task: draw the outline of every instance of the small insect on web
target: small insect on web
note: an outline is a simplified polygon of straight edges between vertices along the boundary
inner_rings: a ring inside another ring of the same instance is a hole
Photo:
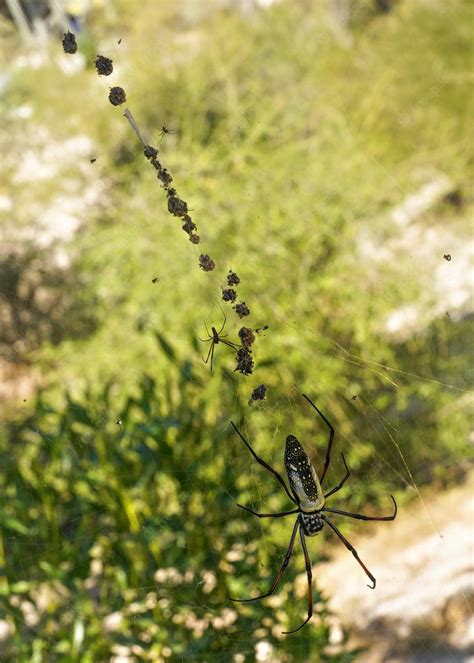
[[[258,513],[249,508],[239,504],[238,506],[260,518],[278,518],[293,514],[298,514],[283,562],[269,590],[265,594],[249,599],[230,599],[239,602],[249,602],[262,599],[273,594],[281,580],[284,572],[289,563],[298,531],[300,536],[304,556],[308,586],[308,608],[307,617],[301,625],[283,634],[289,634],[297,632],[310,621],[313,613],[312,578],[312,567],[304,537],[317,535],[326,523],[353,555],[373,584],[368,586],[373,590],[376,585],[376,579],[360,559],[356,550],[327,516],[323,512],[346,516],[356,519],[368,521],[393,521],[397,514],[397,505],[394,498],[390,496],[394,505],[394,511],[390,516],[374,517],[325,507],[325,500],[343,487],[350,475],[344,455],[341,455],[345,470],[345,475],[337,485],[326,493],[321,489],[329,467],[335,430],[323,414],[304,393],[304,398],[315,410],[323,420],[329,429],[329,436],[323,470],[319,478],[302,446],[295,436],[289,435],[286,440],[284,461],[290,487],[288,488],[284,479],[278,472],[256,454],[232,421],[231,424],[256,461],[275,476],[284,489],[289,499],[296,505],[296,509],[272,514]]]
[[[207,364],[210,359],[210,368],[212,372],[213,360],[215,346],[219,343],[226,345],[231,348],[234,349],[241,347],[239,344],[226,340],[227,334],[222,333],[224,329],[226,323],[226,319],[224,315],[224,321],[219,331],[217,331],[215,327],[211,327],[212,334],[210,335],[206,325],[206,331],[208,335],[208,339],[199,339],[200,341],[205,342],[211,342],[211,344],[206,358],[203,362]]]
[[[170,129],[163,125],[161,129],[160,136],[160,142],[162,141],[166,134],[176,134],[177,132],[177,128],[176,130]]]

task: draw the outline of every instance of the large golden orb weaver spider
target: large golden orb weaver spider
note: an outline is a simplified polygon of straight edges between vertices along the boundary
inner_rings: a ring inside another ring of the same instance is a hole
[[[354,556],[372,582],[368,587],[375,589],[376,579],[360,559],[356,550],[329,518],[324,513],[330,513],[367,521],[393,521],[397,514],[397,505],[394,497],[390,496],[394,505],[393,515],[381,517],[373,517],[326,507],[324,501],[343,487],[350,475],[344,456],[341,454],[346,473],[341,481],[325,494],[322,487],[331,459],[331,452],[335,430],[324,415],[304,393],[303,396],[324,421],[330,431],[323,470],[319,478],[310,460],[296,437],[290,434],[286,439],[284,463],[290,486],[289,490],[281,475],[273,468],[256,454],[232,421],[231,424],[256,461],[274,475],[283,487],[288,497],[297,506],[293,510],[272,514],[258,513],[249,508],[239,504],[238,506],[260,518],[278,518],[293,514],[298,514],[283,562],[269,590],[265,594],[249,599],[230,599],[239,602],[249,602],[262,599],[273,594],[277,587],[290,560],[296,536],[299,531],[305,562],[308,585],[308,608],[307,617],[301,625],[294,629],[283,633],[288,634],[297,632],[310,621],[313,613],[312,578],[312,567],[304,537],[317,535],[326,523]]]

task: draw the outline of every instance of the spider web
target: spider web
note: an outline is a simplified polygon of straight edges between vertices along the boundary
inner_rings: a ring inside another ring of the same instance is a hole
[[[425,478],[425,471],[430,459],[414,464],[401,448],[400,440],[409,421],[400,421],[400,412],[392,413],[389,418],[371,402],[369,396],[357,398],[358,414],[353,417],[362,438],[373,443],[372,469],[361,474],[353,471],[348,489],[357,491],[359,482],[370,482],[377,473],[384,473],[388,491],[393,493],[414,492],[420,507],[417,511],[418,525],[421,531],[417,548],[424,545],[433,552],[443,546],[445,537],[450,537],[450,530],[439,522],[438,504],[432,506],[432,493],[427,501],[423,492],[430,479]],[[395,400],[396,393],[417,384],[430,383],[450,393],[458,394],[461,410],[463,397],[470,392],[461,383],[452,383],[370,360],[352,353],[335,340],[325,337],[332,347],[331,356],[352,365],[357,375],[376,374],[381,385],[388,384]],[[253,596],[266,592],[281,563],[291,530],[288,517],[285,528],[279,521],[258,520],[254,527],[261,532],[258,537],[258,556],[264,560],[260,577],[247,592],[246,596]],[[265,512],[291,508],[286,499],[269,509],[269,498],[279,487],[275,479],[255,462],[236,436],[237,453],[241,458],[239,465],[241,472],[252,475],[251,502],[238,500],[258,511]],[[266,429],[266,435],[250,424],[242,426],[242,431],[257,453],[262,453],[262,446],[267,451],[263,458],[284,475],[283,457],[284,439],[288,433],[297,434],[293,429],[286,430],[279,424],[273,423]],[[396,621],[403,622],[403,599],[397,586],[398,612],[394,606],[393,590],[384,592],[382,599],[387,603],[388,623],[377,626],[377,639],[392,642],[392,655],[397,653],[396,641],[404,628]],[[436,650],[429,638],[420,642],[418,635],[413,644],[408,640],[400,647],[399,656],[404,660],[425,660],[422,648],[426,647],[426,657],[436,657],[440,660],[452,660],[456,655],[452,647],[444,641],[436,641]],[[293,384],[293,393],[264,405],[265,417],[271,422],[292,417],[288,413],[306,409],[300,396],[303,391],[311,393],[307,385]],[[317,468],[321,469],[328,433],[325,427],[312,412],[305,411],[305,417],[312,420],[311,427],[315,432],[304,443]],[[346,435],[337,429],[336,444],[332,454],[331,485],[326,483],[327,490],[342,477],[343,469],[339,456],[341,450],[345,453],[361,444],[357,437]],[[297,541],[287,575],[295,576],[295,585],[287,579],[301,604],[302,616],[306,598],[306,577],[303,569],[302,554]],[[456,557],[454,576],[458,573],[458,591],[467,613],[471,613],[469,601],[469,582],[463,570],[466,560],[464,554]],[[290,323],[285,315],[270,321],[270,329],[290,327],[300,334],[306,333],[318,338],[322,335],[306,327],[298,317],[298,311],[293,308],[291,316],[298,319]],[[441,464],[460,476],[464,475],[463,463],[446,451],[440,459]],[[325,557],[325,549],[329,542],[326,537],[308,541],[315,561]],[[426,601],[435,600],[432,593],[431,598],[422,596],[419,609],[412,608],[410,617],[414,622],[426,620]],[[281,609],[291,597],[282,588],[283,580],[279,589],[283,596],[265,600],[269,610]],[[365,588],[363,574],[351,558],[347,561],[355,567],[351,571],[360,582],[361,594]],[[406,602],[411,602],[413,591],[407,572],[406,592],[402,590]],[[245,547],[251,556],[256,554],[255,539],[248,537]],[[369,609],[374,613],[373,621],[377,622],[377,613],[383,614],[383,605],[376,609],[368,602]],[[440,573],[430,558],[430,572],[435,576]],[[234,459],[226,468],[230,472],[234,471],[235,463]],[[465,540],[466,531],[459,527],[460,536]],[[386,582],[397,582],[385,573]],[[269,658],[275,655],[275,650],[269,649]],[[411,553],[407,550],[403,559],[408,559]],[[241,518],[253,517],[242,512]],[[379,452],[388,448],[390,454]],[[399,546],[402,555],[404,546]],[[273,450],[269,458],[268,449]]]
[[[427,547],[437,552],[451,532],[439,522],[437,508],[424,498],[424,484],[430,482],[422,479],[428,460],[412,466],[401,449],[398,441],[401,434],[400,425],[379,412],[370,402],[363,402],[359,417],[361,429],[365,431],[364,438],[373,441],[375,450],[372,464],[375,472],[382,471],[388,478],[389,492],[414,491],[419,502],[418,522],[421,532],[419,539],[415,536],[413,548]],[[360,602],[362,606],[367,605],[374,614],[373,621],[377,624],[377,614],[383,614],[383,600],[387,605],[388,620],[376,627],[376,640],[392,642],[391,655],[399,655],[401,660],[434,660],[458,660],[452,647],[444,640],[436,640],[436,645],[428,638],[424,641],[417,636],[414,642],[406,641],[398,649],[395,643],[403,629],[403,601],[412,603],[414,590],[408,580],[405,588],[397,586],[397,598],[401,606],[393,608],[393,590],[382,590],[382,605],[374,609],[372,602]],[[259,577],[246,592],[247,597],[259,595],[267,590],[282,561],[292,527],[289,522],[293,518],[286,518],[286,528],[279,521],[257,520],[255,528],[260,531],[258,538],[258,557],[264,559]],[[265,600],[266,606],[262,611],[283,609],[289,600],[298,600],[301,605],[300,616],[304,614],[307,588],[301,549],[297,540],[290,564],[274,598]],[[270,497],[279,487],[276,481],[256,463],[242,446],[240,453],[251,464],[242,471],[252,474],[251,501],[238,500],[257,511],[266,512],[292,508],[286,499],[271,508],[268,507]],[[343,476],[343,467],[338,456],[341,450],[347,451],[357,445],[358,441],[337,431],[330,475],[331,481],[326,483],[326,489],[330,488]],[[271,460],[267,454],[263,457],[284,475],[283,456],[284,439],[291,430],[286,431],[276,424],[271,427],[271,443],[262,443],[274,450]],[[328,547],[334,553],[334,546],[326,532],[323,536],[308,541],[313,563],[313,576],[318,583],[318,562],[325,561]],[[459,574],[458,591],[467,613],[471,615],[469,582],[463,570],[466,560],[462,553],[453,565],[453,575]],[[313,439],[305,444],[316,466],[321,470],[327,435],[325,429],[316,418],[313,425],[319,430],[316,454]],[[305,406],[297,395],[279,400],[265,409],[271,420],[286,410],[295,411]],[[365,592],[364,575],[349,555],[348,561],[341,567],[342,571],[353,573],[359,582],[361,595]],[[261,454],[262,436],[248,425],[241,430],[257,452]],[[358,489],[357,483],[371,481],[371,473],[367,471],[361,475],[353,472],[345,492]],[[430,599],[425,596],[420,601],[420,609],[412,608],[409,619],[423,623],[426,618],[426,605],[422,602]],[[463,464],[446,453],[440,461],[463,476]],[[377,364],[378,372],[407,374],[393,367]],[[393,460],[387,459],[376,450],[387,446],[393,448]],[[368,367],[362,359],[351,355],[350,361],[356,361],[361,370],[373,370],[370,362]],[[398,582],[399,576],[384,572],[382,582]],[[255,539],[248,537],[245,547],[255,556]],[[443,387],[465,393],[464,389],[453,384],[441,383]],[[432,380],[421,375],[410,374],[408,379],[417,381]],[[338,503],[331,501],[330,506],[345,509],[341,492]],[[363,545],[369,539],[353,529],[353,536],[358,536]],[[401,388],[387,376],[382,374],[381,379],[391,380],[394,391]],[[431,571],[435,577],[440,572],[431,561]],[[269,645],[268,660],[275,656],[275,650]],[[347,592],[347,598],[354,600],[354,588]],[[460,527],[461,539],[466,541],[466,532]],[[368,627],[367,618],[355,622]],[[338,634],[338,618],[333,623],[334,631]],[[405,564],[412,554],[408,550],[404,556]],[[294,384],[295,394],[301,390],[301,386]],[[338,346],[337,351],[347,355],[345,349]],[[388,501],[383,514],[389,513]],[[253,517],[243,512],[241,518]],[[358,547],[359,553],[364,557],[362,548]],[[379,570],[384,562],[378,560]],[[402,506],[399,517],[405,514]],[[304,651],[304,645],[300,642],[299,647]],[[323,580],[326,571],[323,564]],[[300,639],[305,640],[305,635],[301,634]],[[339,471],[335,476],[335,465]],[[350,562],[354,568],[348,569]],[[340,606],[342,599],[335,604]],[[231,472],[233,465],[228,465]],[[459,660],[464,660],[461,653]]]
[[[424,414],[416,413],[407,421],[404,407],[396,405],[398,395],[413,391],[413,385],[419,385],[421,391],[425,384],[435,385],[443,391],[459,394],[459,401],[451,404],[451,410],[463,409],[465,395],[469,393],[460,376],[460,381],[436,379],[420,370],[406,370],[395,363],[389,364],[374,360],[363,354],[353,352],[350,343],[341,342],[338,334],[331,330],[322,332],[306,322],[308,304],[315,306],[313,302],[302,303],[297,298],[290,308],[284,310],[263,291],[252,306],[252,325],[269,324],[269,330],[258,337],[255,353],[257,368],[253,379],[240,378],[232,400],[233,404],[216,426],[216,439],[212,452],[213,461],[217,464],[223,460],[226,474],[231,477],[235,486],[242,487],[242,496],[235,490],[228,491],[223,481],[219,496],[226,495],[233,504],[236,500],[261,511],[270,511],[285,508],[284,497],[279,496],[279,485],[262,467],[258,466],[236,436],[228,438],[228,426],[231,419],[237,423],[255,450],[283,475],[283,449],[286,435],[291,432],[298,436],[317,468],[321,467],[327,436],[326,428],[305,405],[300,393],[308,393],[328,416],[336,429],[336,438],[327,485],[337,483],[343,471],[339,453],[352,454],[355,460],[363,453],[364,441],[371,452],[370,464],[362,463],[363,473],[352,467],[352,475],[347,487],[330,503],[344,509],[346,499],[357,495],[361,488],[377,481],[387,490],[387,501],[379,500],[377,507],[367,504],[360,504],[360,510],[368,508],[372,514],[389,504],[388,494],[393,491],[401,501],[399,520],[403,519],[408,509],[415,508],[416,499],[405,508],[403,501],[404,493],[414,491],[421,505],[419,526],[424,538],[420,535],[420,542],[427,541],[426,546],[442,552],[448,549],[446,522],[439,522],[437,507],[432,507],[433,495],[425,496],[425,484],[432,484],[431,474],[425,471],[432,463],[431,459],[413,461],[402,440],[411,421],[419,422]],[[313,631],[306,629],[288,642],[281,638],[281,630],[287,627],[287,614],[290,609],[293,619],[304,617],[306,606],[306,582],[300,546],[298,540],[288,569],[276,594],[261,604],[253,604],[250,608],[229,604],[223,606],[222,597],[216,599],[213,593],[216,586],[228,586],[229,577],[244,578],[246,587],[242,582],[238,587],[240,597],[253,595],[265,591],[281,562],[291,531],[291,518],[280,521],[256,521],[249,525],[252,515],[235,509],[228,512],[219,506],[210,520],[202,519],[204,525],[211,522],[224,528],[231,518],[239,527],[239,540],[227,551],[221,548],[218,541],[209,551],[212,562],[198,572],[174,565],[158,566],[154,583],[141,584],[138,579],[129,589],[134,596],[119,610],[114,610],[102,620],[104,631],[117,635],[111,652],[119,661],[145,658],[146,643],[132,645],[122,634],[123,615],[133,623],[138,622],[148,606],[159,607],[158,617],[154,616],[159,628],[166,628],[161,621],[171,620],[170,614],[184,607],[191,613],[189,631],[196,640],[203,639],[206,629],[213,628],[212,643],[199,660],[210,660],[212,647],[217,652],[215,660],[222,660],[229,642],[233,645],[232,660],[237,662],[256,659],[260,661],[269,660],[296,661],[311,660],[317,651],[313,639]],[[294,380],[286,383],[283,393],[278,389],[278,370],[286,364],[285,358],[266,357],[267,347],[272,342],[272,334],[276,344],[284,346],[289,336],[304,344],[305,363],[315,367],[314,372],[303,373],[304,383]],[[41,649],[45,648],[45,655],[49,655],[48,649],[57,646],[55,635],[49,635],[42,622],[37,623],[39,606],[46,600],[47,592],[45,587],[33,603],[22,594],[24,588],[17,587],[17,598],[8,605],[8,615],[15,611],[19,620],[23,622],[26,632],[36,634],[39,643],[42,639],[47,645],[36,645],[35,660],[39,660]],[[32,560],[45,566],[45,557],[54,555],[60,551],[63,543],[60,539],[47,549],[39,536],[36,540],[29,538],[29,548],[14,560],[6,560],[14,566],[13,576],[18,586],[30,580],[30,564]],[[414,265],[406,271],[390,300],[399,299],[403,306],[395,306],[386,322],[386,333],[400,332],[402,322],[413,321],[412,335],[424,328],[423,321],[412,320],[406,307],[413,303],[403,293],[407,282],[415,281],[419,276],[419,267]],[[82,446],[77,452],[78,463],[86,458],[88,443],[115,425],[118,444],[125,436],[116,408],[110,404],[96,415],[90,433],[82,436]],[[84,634],[83,614],[77,607],[82,589],[70,585],[71,596],[63,599],[63,605],[70,608],[65,617],[72,633],[73,653],[79,661]],[[320,383],[317,370],[322,345],[327,357],[339,365],[346,364],[351,370],[346,374],[347,383],[342,394],[340,384],[333,392]],[[172,473],[178,477],[182,496],[179,505],[183,509],[191,495],[197,492],[202,481],[202,467],[190,467],[178,459]],[[336,546],[332,544],[327,531],[323,536],[308,540],[316,586],[320,586],[320,570],[324,580],[326,558],[336,554]],[[400,633],[395,627],[399,612],[377,612],[372,604],[362,603],[355,609],[372,611],[373,623],[379,623],[378,639],[392,642]],[[452,288],[441,295],[433,282],[435,305],[432,310],[434,316],[450,308],[453,319],[465,316],[469,310],[464,304],[456,309],[450,298],[453,290],[461,290],[465,285],[457,272],[457,280],[453,278]],[[104,497],[99,507],[68,510],[68,525],[73,529],[74,523],[98,516],[120,502],[118,497],[110,499]],[[255,403],[245,411],[243,421],[240,403],[247,403],[251,390],[249,385],[255,386],[263,379],[270,387],[265,403]],[[103,568],[100,551],[96,549],[90,563],[89,592],[98,592]],[[465,466],[459,458],[453,458],[450,449],[446,448],[436,461],[446,469],[453,468],[452,479],[465,474]],[[416,647],[409,643],[401,649],[400,656],[419,661],[430,655],[429,642],[420,641]],[[100,536],[108,533],[107,527],[102,524],[91,528],[82,538],[72,537],[73,544],[79,547],[95,541],[98,549]],[[367,548],[368,536],[364,538],[362,523],[350,523],[347,532],[356,543],[362,558]],[[195,320],[214,317],[219,320],[224,306],[218,295],[212,295],[204,315],[201,310]],[[399,217],[407,213],[407,203],[414,194],[412,190],[395,182],[395,187],[399,192],[400,207],[396,211]],[[45,451],[54,448],[59,441],[45,432],[44,427],[32,424],[31,429],[42,441]],[[346,550],[341,550],[353,565],[349,572],[359,586],[361,593],[366,592],[364,575]],[[341,623],[337,614],[331,617],[331,641],[336,651],[345,649],[338,638]],[[387,387],[395,405],[390,413],[377,402],[377,390]],[[124,227],[122,237],[115,240],[115,249],[120,251],[127,247],[127,239],[135,230],[133,218]],[[400,233],[405,239],[397,249],[403,251],[412,241],[413,228],[418,226],[414,218]],[[230,369],[230,354],[226,348],[216,347],[215,364]],[[172,545],[178,545],[185,526],[178,521],[180,512],[170,509],[166,514],[166,520],[177,518],[176,527],[177,536]],[[173,638],[168,632],[164,657],[173,660],[185,660],[185,656],[171,649]],[[124,484],[134,474],[126,465],[126,461],[122,459],[118,461],[121,469],[114,478]],[[261,268],[260,257],[249,254],[245,272],[258,274]],[[331,405],[344,399],[350,406],[353,395],[358,396],[349,417],[347,409],[334,412]],[[25,480],[24,485],[29,492],[28,509],[36,509],[38,504],[38,492]],[[351,380],[362,385],[374,376],[375,380],[368,391],[353,394]],[[235,381],[225,372],[219,388],[234,394]],[[160,285],[169,290],[173,289],[175,274],[160,274]],[[117,134],[117,143],[135,140],[128,127],[124,126]],[[147,324],[151,328],[162,328],[163,323],[158,314],[150,312]],[[222,285],[222,275],[212,274],[209,279],[214,293],[218,293]],[[235,338],[239,323],[228,314],[227,330]],[[409,581],[404,588],[397,587],[398,597],[412,596],[414,591]],[[439,646],[442,656],[454,658],[453,650],[441,640]],[[316,600],[314,623],[318,625],[325,604]],[[165,463],[171,455],[147,449],[148,458],[162,458]],[[95,491],[101,489],[101,480],[92,476],[88,478]],[[209,603],[195,597],[203,588],[208,589]],[[415,619],[417,611],[421,621],[426,617],[424,606],[414,607]],[[22,302],[14,301],[13,310],[20,315],[24,310]],[[17,340],[29,344],[29,335],[21,332],[22,322]],[[389,607],[393,604],[393,592],[382,595]],[[233,626],[242,622],[245,614],[254,616],[235,631]],[[458,245],[456,259],[460,261],[467,250]],[[468,592],[462,584],[458,591],[468,604]],[[361,261],[368,250],[365,243],[358,248]],[[21,527],[17,534],[5,537],[7,547],[13,538],[22,536]],[[390,178],[390,173],[380,162],[374,165]],[[193,252],[195,264],[200,252],[199,248],[192,248],[186,259]],[[374,238],[365,230],[376,249],[379,239],[376,232]],[[231,439],[223,452],[219,439]],[[244,563],[256,573],[243,575]],[[5,291],[14,300],[17,292],[6,287]],[[120,557],[116,553],[111,560],[120,567]],[[83,157],[90,147],[79,146]],[[382,560],[377,566],[378,570],[389,565]],[[389,576],[389,581],[399,582],[399,576]],[[355,627],[361,627],[361,621],[354,618]],[[14,462],[7,452],[7,465]],[[433,239],[433,251],[438,250],[438,244]],[[441,265],[446,275],[448,267],[447,263]],[[151,537],[156,536],[156,531],[150,526]],[[196,350],[196,366],[199,362],[199,350]],[[133,516],[131,512],[129,525],[133,528]],[[422,199],[424,191],[415,191]],[[98,112],[105,112],[97,102]],[[348,591],[347,598],[353,600],[353,595]],[[382,292],[381,298],[388,297],[388,293]],[[197,387],[199,380],[190,379]],[[102,88],[107,89],[107,84],[101,81]],[[436,218],[428,217],[436,226]],[[233,267],[239,272],[239,265],[228,265]],[[147,165],[144,161],[141,169],[146,170]],[[58,327],[67,325],[64,319]],[[405,563],[406,567],[411,563],[409,558]],[[209,384],[214,380],[209,374]],[[303,423],[301,432],[297,425]],[[7,620],[2,620],[4,630]],[[433,343],[433,355],[437,352]],[[11,637],[8,632],[4,640]],[[62,499],[56,506],[61,507]],[[91,205],[98,204],[96,199]],[[397,655],[397,649],[391,653]]]

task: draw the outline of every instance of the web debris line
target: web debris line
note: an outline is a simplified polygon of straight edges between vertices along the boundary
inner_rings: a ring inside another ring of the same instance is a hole
[[[189,214],[190,210],[186,201],[178,197],[176,189],[171,186],[174,176],[158,161],[159,150],[146,142],[130,110],[126,108],[123,115],[127,120],[138,138],[144,146],[144,156],[157,172],[157,177],[166,193],[168,213],[184,222],[181,226],[194,246],[201,243],[201,237],[196,233],[197,227]],[[243,327],[239,330],[240,344],[235,344],[236,354],[236,366],[235,370],[245,376],[252,375],[254,367],[254,360],[252,356],[252,346],[256,339],[254,332],[260,330]],[[221,288],[223,301],[233,302],[237,301],[237,293],[233,287],[240,284],[241,280],[233,270],[229,269],[226,281],[229,288]],[[97,53],[94,63],[99,77],[109,77],[114,71],[113,60]],[[122,106],[128,99],[125,90],[119,86],[114,86],[109,89],[108,99],[114,107]],[[62,42],[64,53],[75,54],[78,48],[75,35],[68,30],[64,35]],[[214,260],[208,254],[200,254],[198,262],[201,269],[208,273],[214,270],[216,265]],[[253,389],[248,405],[255,401],[265,400],[267,388],[264,384]],[[241,320],[250,315],[250,310],[244,301],[239,301],[232,308]],[[218,334],[214,334],[217,339],[210,349],[206,361],[211,355],[211,370],[215,344],[219,342]],[[161,140],[166,134],[177,133],[162,125]],[[233,346],[229,341],[223,341],[223,345]],[[118,51],[115,46],[114,52]],[[122,43],[120,38],[118,44]]]
[[[130,124],[133,130],[137,136],[144,146],[148,145],[147,144],[143,137],[135,120],[130,110],[126,108],[123,114],[126,118]]]

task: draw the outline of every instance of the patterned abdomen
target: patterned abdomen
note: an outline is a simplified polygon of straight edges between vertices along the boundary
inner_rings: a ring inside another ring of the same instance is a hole
[[[298,499],[300,508],[306,512],[320,511],[324,505],[324,496],[316,473],[307,455],[296,437],[291,435],[286,438],[285,455],[285,466],[291,488],[295,495]]]
[[[314,536],[318,534],[323,528],[324,522],[318,512],[312,513],[302,513],[300,517],[303,528],[304,534],[307,536]]]

